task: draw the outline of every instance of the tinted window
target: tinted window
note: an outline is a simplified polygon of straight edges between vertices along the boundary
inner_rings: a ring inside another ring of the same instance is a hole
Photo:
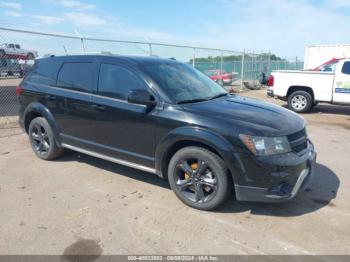
[[[30,73],[26,79],[28,81],[45,85],[55,85],[56,83],[57,74],[61,64],[57,63],[47,63],[43,64],[35,65],[32,72]]]
[[[342,73],[345,74],[350,74],[350,62],[345,62],[342,68]]]
[[[9,44],[8,47],[10,48],[14,48],[14,45],[13,44]]]
[[[102,95],[119,99],[126,100],[130,91],[136,89],[145,89],[146,85],[144,81],[132,72],[129,70],[120,66],[107,64],[102,64],[100,71],[99,83],[99,87],[98,91],[100,95]]]
[[[80,91],[91,91],[94,89],[96,76],[97,68],[96,64],[92,63],[64,63],[59,73],[57,82],[57,86],[64,88]]]
[[[15,45],[16,48],[19,49],[20,49],[20,46],[19,45]]]

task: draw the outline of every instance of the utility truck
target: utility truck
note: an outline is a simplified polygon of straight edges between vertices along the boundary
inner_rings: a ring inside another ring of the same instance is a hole
[[[269,95],[284,100],[288,101],[288,105],[291,110],[301,113],[308,111],[319,102],[323,102],[335,104],[343,104],[350,105],[350,58],[344,59],[337,59],[337,61],[320,67],[318,71],[299,71],[295,70],[291,71],[285,70],[281,70],[273,71],[270,76],[268,81],[269,91],[270,89]]]

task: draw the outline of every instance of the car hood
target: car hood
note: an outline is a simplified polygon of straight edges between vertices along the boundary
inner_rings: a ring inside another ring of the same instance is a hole
[[[271,136],[278,135],[287,135],[299,131],[305,127],[305,122],[303,118],[297,114],[287,109],[260,100],[238,96],[239,95],[228,95],[228,96],[203,102],[187,104],[184,104],[183,107],[186,111],[212,119],[220,120],[220,122],[237,129],[237,132],[244,132],[247,134]]]

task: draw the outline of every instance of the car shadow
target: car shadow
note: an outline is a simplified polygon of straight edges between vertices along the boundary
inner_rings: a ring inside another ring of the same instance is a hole
[[[316,164],[314,174],[313,180],[308,188],[303,192],[301,192],[292,200],[280,203],[266,203],[244,202],[240,202],[234,201],[233,197],[229,199],[228,203],[217,210],[217,212],[228,213],[236,213],[250,211],[251,214],[259,215],[289,217],[296,216],[300,216],[305,214],[314,212],[326,206],[334,207],[336,205],[330,201],[336,198],[338,189],[340,184],[340,181],[335,173],[327,167],[321,164]]]
[[[328,205],[334,208],[335,204],[330,201],[336,198],[340,182],[336,174],[327,167],[321,164],[316,164],[314,178],[309,187],[304,192],[300,192],[294,199],[286,202],[278,203],[267,203],[241,202],[235,201],[233,193],[227,202],[212,212],[225,213],[237,213],[250,211],[250,213],[255,215],[278,216],[287,217],[304,215],[305,214],[314,212]],[[56,161],[79,161],[110,172],[143,182],[171,190],[168,181],[161,178],[154,174],[148,173],[100,159],[83,154],[67,150],[64,155]]]
[[[331,114],[344,115],[350,115],[350,107],[345,105],[341,105],[323,104],[318,104],[318,105],[313,107],[309,112],[302,114],[319,113]],[[281,106],[289,110],[288,105],[288,104],[284,104]]]
[[[80,153],[66,149],[64,155],[55,161],[76,161],[85,163],[93,166],[99,169],[102,169],[110,172],[143,182],[162,187],[167,189],[171,189],[167,181],[161,178],[154,174],[141,171],[136,169],[121,165],[108,161]]]

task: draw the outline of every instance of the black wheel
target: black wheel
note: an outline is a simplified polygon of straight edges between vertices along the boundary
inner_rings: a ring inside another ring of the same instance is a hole
[[[0,50],[0,57],[6,56],[5,55],[5,51],[4,50]]]
[[[170,160],[168,171],[168,177],[170,185],[172,189],[180,200],[186,204],[197,209],[204,210],[211,210],[216,208],[222,204],[225,201],[229,191],[230,186],[226,167],[224,161],[218,156],[212,152],[206,149],[198,147],[187,147],[178,151]]]
[[[313,100],[311,95],[310,94],[310,93],[303,91],[294,91],[288,98],[288,105],[290,109],[296,112],[301,113],[306,112],[310,110],[313,104]]]
[[[29,60],[33,60],[34,59],[34,55],[32,53],[28,53],[27,56],[28,61]]]
[[[46,160],[50,160],[54,159],[58,157],[63,153],[63,149],[58,147],[55,142],[54,135],[52,129],[46,119],[42,117],[37,117],[32,120],[29,126],[28,132],[29,136],[30,143],[35,154],[40,158]]]

